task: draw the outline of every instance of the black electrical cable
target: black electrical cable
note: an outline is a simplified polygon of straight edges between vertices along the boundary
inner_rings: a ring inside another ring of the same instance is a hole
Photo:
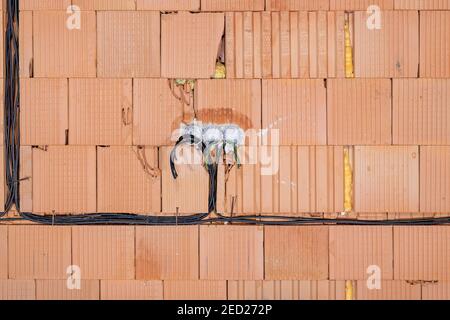
[[[5,71],[4,94],[4,139],[5,173],[6,186],[7,190],[5,205],[5,211],[0,216],[5,215],[14,205],[19,212],[20,208],[19,187],[20,180],[19,177],[20,152],[19,111],[20,108],[19,83],[19,15],[18,0],[7,0],[7,23],[5,35]]]
[[[195,225],[217,223],[225,224],[232,223],[251,225],[278,225],[282,226],[305,225],[379,225],[383,226],[402,225],[435,225],[450,224],[450,217],[406,219],[384,220],[376,220],[338,219],[299,217],[268,215],[252,215],[227,217],[217,212],[217,181],[221,149],[217,145],[213,144],[206,146],[204,142],[192,135],[181,136],[170,155],[170,168],[175,180],[178,176],[175,165],[177,148],[182,144],[187,144],[197,147],[207,159],[205,166],[209,176],[208,213],[203,213],[186,216],[163,216],[141,215],[125,213],[95,213],[79,215],[41,215],[25,212],[20,212],[20,198],[19,189],[20,177],[19,173],[20,157],[20,136],[19,117],[20,113],[19,58],[19,15],[18,0],[7,0],[7,23],[5,35],[4,128],[5,176],[7,191],[4,212],[0,212],[0,218],[6,214],[14,205],[20,214],[20,218],[4,218],[0,221],[11,221],[24,220],[40,224],[51,225]],[[210,148],[216,146],[215,160],[211,160]],[[209,217],[214,212],[217,217]],[[236,145],[235,152],[237,157]]]

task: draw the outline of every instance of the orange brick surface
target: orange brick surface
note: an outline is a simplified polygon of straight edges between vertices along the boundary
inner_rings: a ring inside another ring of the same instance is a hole
[[[378,144],[389,145],[391,142],[391,82],[386,79],[330,79],[327,83],[327,111],[328,133],[328,144],[337,145],[363,145]]]
[[[66,272],[68,267],[72,264],[71,251],[71,227],[34,226],[8,226],[8,277],[11,279],[66,279],[67,275]]]
[[[450,12],[446,11],[421,11],[420,38],[420,77],[427,78],[431,78],[450,77],[450,63],[449,65],[450,50],[448,46],[450,31],[450,24],[449,20],[450,16]],[[450,7],[450,1],[447,5],[448,10]]]
[[[448,180],[450,173],[449,167],[450,157],[450,147],[444,147],[424,146],[419,150],[421,151],[420,158],[421,163],[420,174],[420,211],[431,213],[440,212],[444,213],[450,211],[450,186]]]
[[[69,128],[68,123],[69,119],[68,108],[68,83],[66,79],[21,79],[21,111],[20,115],[21,133],[21,145],[64,145],[66,142],[66,131]]]
[[[100,299],[105,300],[163,300],[163,285],[162,281],[147,281],[125,280],[102,280],[101,283],[101,290],[102,295]]]
[[[96,151],[94,146],[83,147],[79,146],[51,146],[47,148],[33,148],[33,172],[32,176],[33,186],[33,212],[52,214],[67,213],[83,213],[96,212]]]
[[[374,266],[381,272],[381,278],[385,280],[389,279],[393,279],[393,271],[392,267],[393,261],[393,240],[392,242],[393,234],[392,227],[354,226],[331,226],[329,232],[330,275],[330,279],[337,280],[356,279],[365,280],[372,274]]]
[[[152,11],[106,11],[97,13],[98,43],[98,77],[159,77],[160,73],[160,59],[159,55],[160,49],[160,16],[158,12]]]
[[[448,250],[450,239],[449,233],[450,228],[443,226],[434,226],[430,227],[424,226],[404,226],[400,227],[394,227],[394,279],[403,280],[427,280],[448,281],[450,277],[449,269],[444,267],[449,264],[450,257],[448,255]]]
[[[20,161],[18,181],[0,170],[0,204],[5,202],[12,186],[20,190],[20,211],[45,216],[48,226],[21,219],[15,207],[0,219],[0,300],[166,300],[185,299],[212,300],[450,300],[449,226],[436,224],[448,220],[450,208],[450,114],[448,110],[450,67],[450,0],[19,0],[19,81]],[[173,178],[168,159],[183,125],[194,121],[209,124],[236,124],[246,131],[245,144],[236,149],[242,166],[230,165],[231,155],[221,157],[217,182],[217,209],[201,225],[66,225],[55,225],[63,215],[107,214],[113,217],[135,214],[153,224],[156,218],[208,214],[209,177],[200,152],[187,145],[179,148],[176,156],[177,179]],[[4,33],[0,37],[0,105],[0,145],[8,145],[8,109],[5,53],[7,45]],[[398,219],[433,219],[434,225],[401,224]],[[0,2],[0,24],[6,27],[9,17],[5,0]],[[80,290],[71,290],[67,283],[81,275]],[[0,168],[12,165],[1,150]],[[327,223],[306,224],[311,219],[328,218]],[[217,218],[221,215],[240,219],[222,223]],[[379,15],[382,28],[369,28]],[[295,219],[299,225],[287,225],[285,215]],[[380,289],[372,288],[380,271]],[[277,225],[262,225],[266,219]]]
[[[157,168],[157,150],[151,147],[139,148],[128,146],[130,147],[109,147],[97,149],[97,174],[98,180],[97,182],[98,212],[128,212],[152,215],[158,214],[161,209],[160,187],[161,178]]]
[[[280,139],[279,145],[326,145],[326,89],[322,80],[286,80],[263,80],[262,106],[263,114],[262,127],[266,130],[278,130]]]
[[[184,12],[180,12],[175,14],[163,14],[161,18],[161,76],[169,78],[209,78],[213,76],[215,68],[215,64],[219,48],[222,35],[224,31],[224,20],[223,13],[206,13],[192,14]],[[177,32],[184,29],[183,33]],[[190,51],[190,55],[185,53]]]
[[[179,129],[184,116],[184,107],[181,101],[176,98],[169,87],[169,81],[166,79],[134,79],[133,88],[133,144],[138,145],[159,145],[157,146],[171,145],[176,142],[172,137],[178,128]]]
[[[95,12],[91,11],[81,12],[79,29],[75,27],[68,28],[68,16],[65,11],[33,11],[33,55],[34,77],[96,77],[96,53],[97,49],[96,26],[96,17]]]
[[[254,226],[200,226],[200,278],[207,280],[258,280],[263,279],[263,232],[262,228]]]
[[[297,215],[301,213],[336,212],[343,211],[343,148],[322,146],[310,147],[305,146],[273,148],[270,160],[273,175],[271,174],[261,176],[262,214]]]
[[[414,146],[408,147],[403,146],[395,147],[388,147],[381,146],[377,147],[355,147],[355,176],[356,176],[354,189],[355,205],[355,211],[360,212],[418,212],[419,208],[419,152],[418,147]]]
[[[198,279],[199,275],[199,228],[196,226],[176,226],[172,227],[136,227],[136,278],[145,280],[156,279],[194,279]]]
[[[92,226],[87,228],[78,226],[72,228],[72,243],[73,241],[72,254],[73,264],[79,266],[82,271],[82,275],[83,279],[127,280],[135,278],[135,266],[134,262],[135,252],[135,246],[134,242],[135,232],[134,227],[124,226],[112,226],[102,227]]]
[[[132,106],[133,102],[132,93],[132,79],[69,79],[69,144],[78,145],[131,145],[132,141],[132,131],[133,113]]]
[[[381,11],[382,23],[381,29],[368,29],[367,24],[368,16],[366,12],[357,11],[354,15],[354,53],[355,77],[392,78],[417,77],[419,64],[419,36],[418,32],[419,20],[417,11]]]
[[[36,299],[39,300],[99,300],[100,292],[100,284],[98,280],[81,280],[80,289],[68,289],[67,284],[67,280],[36,280]]]
[[[270,280],[288,280],[292,279],[307,280],[324,280],[328,278],[328,227],[297,227],[266,227],[264,243],[265,245],[265,279]]]

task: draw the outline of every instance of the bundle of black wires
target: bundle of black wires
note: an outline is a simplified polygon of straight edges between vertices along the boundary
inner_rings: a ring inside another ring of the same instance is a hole
[[[162,226],[185,225],[198,225],[215,223],[224,224],[258,225],[277,226],[323,225],[360,225],[383,226],[399,226],[414,225],[419,226],[441,225],[450,223],[450,217],[384,220],[331,219],[323,218],[294,217],[282,216],[264,216],[256,215],[227,217],[217,213],[217,217],[209,217],[208,213],[186,216],[152,216],[136,215],[125,213],[98,213],[78,215],[38,215],[30,213],[21,213],[22,218],[35,223],[49,225],[158,225]]]
[[[175,166],[177,159],[177,152],[178,148],[182,145],[189,145],[194,147],[200,151],[202,155],[205,159],[205,167],[209,175],[209,183],[208,206],[208,213],[215,212],[217,209],[217,194],[218,160],[214,160],[210,157],[205,155],[209,150],[210,148],[200,139],[191,134],[187,134],[180,137],[176,143],[170,155],[170,166],[173,178],[176,179],[178,178],[178,174]]]
[[[19,120],[20,98],[19,93],[20,91],[19,84],[19,15],[18,0],[7,0],[7,23],[5,37],[5,71],[4,94],[4,145],[5,167],[5,175],[7,191],[5,205],[5,212],[7,212],[15,205],[17,210],[20,210],[19,187],[20,141]]]
[[[170,155],[170,165],[173,177],[177,179],[178,175],[175,165],[177,148],[182,144],[186,144],[196,147],[207,159],[205,166],[209,176],[208,212],[184,216],[168,216],[141,215],[125,213],[96,213],[77,215],[66,214],[42,215],[20,211],[19,177],[20,161],[20,136],[19,117],[20,113],[19,60],[19,13],[18,0],[7,0],[7,22],[5,38],[4,122],[5,130],[4,138],[5,158],[5,172],[7,192],[4,212],[0,212],[0,218],[14,206],[20,214],[20,219],[40,224],[53,225],[194,225],[214,223],[228,224],[267,225],[311,225],[324,224],[347,225],[433,225],[450,224],[450,217],[385,220],[364,220],[340,218],[330,219],[323,218],[295,217],[271,215],[252,215],[228,217],[217,212],[217,181],[220,155],[223,151],[220,144],[211,143],[207,145],[199,139],[192,135],[181,136]],[[211,150],[215,155],[215,160],[210,159]],[[1,220],[16,220],[19,218],[9,218]],[[214,218],[209,215],[215,213]]]

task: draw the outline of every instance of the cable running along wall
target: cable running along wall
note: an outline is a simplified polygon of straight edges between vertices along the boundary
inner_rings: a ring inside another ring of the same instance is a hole
[[[450,217],[388,220],[325,219],[319,218],[279,216],[273,215],[252,215],[228,217],[216,212],[217,182],[218,163],[209,163],[206,167],[210,177],[209,186],[208,212],[184,216],[156,216],[138,215],[126,213],[95,213],[79,215],[39,215],[20,211],[20,130],[19,126],[20,102],[19,69],[19,0],[7,0],[6,13],[7,23],[5,33],[4,116],[4,144],[5,164],[6,198],[4,212],[0,212],[0,218],[15,207],[22,219],[41,224],[58,225],[104,225],[108,224],[119,225],[194,225],[212,223],[229,223],[267,225],[300,225],[323,224],[356,225],[433,225],[450,223]],[[194,136],[183,136],[176,145],[185,143],[193,145],[197,144]],[[174,162],[175,152],[171,156],[171,169],[174,179],[177,175]],[[202,144],[201,151],[208,149],[206,145]]]
[[[19,0],[7,0],[7,23],[5,35],[5,51],[4,114],[4,145],[5,167],[6,192],[5,211],[3,215],[11,209],[15,205],[16,209],[20,212],[20,203],[19,190],[20,140],[19,116],[20,104],[19,67]]]

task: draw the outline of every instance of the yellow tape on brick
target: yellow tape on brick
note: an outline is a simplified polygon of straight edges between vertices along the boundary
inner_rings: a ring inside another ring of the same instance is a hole
[[[353,282],[349,280],[347,280],[345,286],[345,299],[348,300],[353,300]]]
[[[350,156],[349,149],[345,147],[344,152],[344,208],[345,212],[351,212],[352,210],[353,185],[353,174],[350,160]]]
[[[353,56],[352,47],[350,36],[350,29],[348,19],[345,23],[344,27],[345,39],[345,72],[346,78],[354,78]]]

